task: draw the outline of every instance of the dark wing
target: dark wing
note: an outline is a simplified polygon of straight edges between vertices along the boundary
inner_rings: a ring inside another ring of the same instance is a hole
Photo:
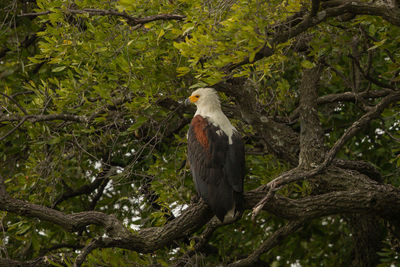
[[[243,184],[245,173],[245,152],[243,140],[238,132],[234,132],[232,138],[232,144],[228,144],[228,151],[226,155],[224,169],[225,176],[226,176],[229,183],[234,190],[235,206],[236,211],[241,210],[243,201],[242,198],[243,188]]]
[[[220,220],[223,221],[225,214],[233,208],[238,209],[241,202],[241,196],[243,189],[244,165],[244,151],[243,144],[238,133],[233,138],[233,144],[229,145],[228,137],[214,125],[209,124],[207,120],[198,115],[192,121],[189,129],[188,138],[188,159],[190,163],[191,169],[197,192],[211,208]]]

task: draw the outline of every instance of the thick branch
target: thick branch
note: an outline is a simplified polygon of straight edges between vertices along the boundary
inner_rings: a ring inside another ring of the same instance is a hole
[[[291,220],[302,219],[309,219],[336,214],[350,214],[355,213],[370,214],[374,214],[389,218],[398,217],[400,209],[400,190],[390,185],[370,185],[365,189],[353,191],[339,191],[297,199],[290,199],[276,194],[264,207],[263,209],[272,213],[279,217]],[[254,191],[246,192],[246,209],[257,203],[261,196],[265,196],[265,193]]]
[[[396,216],[400,211],[400,190],[389,185],[373,185],[366,189],[355,191],[345,191],[335,192],[294,200],[276,194],[264,207],[264,210],[268,211],[282,218],[293,220],[305,220],[335,214],[343,214],[362,213],[369,214],[373,213],[383,216]],[[117,239],[119,238],[99,238],[95,240],[84,249],[85,256],[93,250],[99,248],[119,247],[146,253],[154,251],[166,245],[172,241],[178,239],[200,227],[211,217],[207,206],[203,203],[198,203],[189,208],[179,217],[162,227],[144,229],[140,231],[135,235],[129,238]],[[249,209],[263,197],[265,193],[257,191],[245,192],[245,208]],[[82,263],[85,258],[79,257],[76,262]],[[268,249],[269,245],[265,244],[264,248]]]
[[[338,1],[334,0],[323,3],[322,6],[326,8],[319,12],[314,16],[305,15],[300,23],[284,32],[278,32],[270,39],[266,41],[264,46],[255,55],[253,62],[272,55],[274,52],[273,48],[282,43],[286,42],[290,39],[302,33],[326,20],[327,18],[340,16],[347,12],[356,15],[370,15],[379,16],[396,26],[400,26],[400,9],[392,8],[388,8],[367,3],[363,3],[355,1]],[[223,68],[229,72],[238,67],[250,63],[249,58],[246,58],[241,62],[229,65]]]
[[[15,199],[3,194],[0,199],[0,209],[28,217],[36,218],[56,224],[69,231],[76,231],[90,224],[95,224],[105,227],[110,237],[99,238],[94,240],[90,248],[118,247],[145,253],[152,252],[169,244],[173,241],[192,233],[201,227],[212,217],[212,213],[204,202],[193,204],[178,217],[162,227],[156,227],[143,229],[133,234],[123,226],[121,222],[111,215],[93,211],[67,214],[22,200]],[[367,188],[352,192],[346,191],[336,192],[294,200],[276,195],[262,208],[282,218],[293,219],[309,219],[333,214],[346,213],[372,213],[384,216],[394,216],[400,213],[400,190],[389,185],[376,185],[372,184]],[[252,207],[266,195],[264,191],[250,191],[245,194],[245,208],[248,209]]]
[[[384,98],[368,112],[365,114],[358,120],[353,123],[335,143],[326,155],[324,161],[319,165],[316,168],[306,171],[300,167],[291,169],[273,180],[265,186],[269,189],[265,197],[258,203],[256,205],[253,210],[253,219],[258,214],[266,203],[271,200],[277,190],[283,186],[290,183],[301,180],[310,178],[324,171],[331,163],[334,159],[337,153],[347,141],[353,137],[371,121],[379,116],[383,111],[387,107],[392,103],[400,100],[400,92],[393,92]]]
[[[264,209],[280,217],[293,220],[305,220],[334,214],[353,213],[374,213],[383,216],[392,216],[400,213],[400,191],[392,186],[386,185],[375,185],[366,190],[334,192],[295,200],[276,195],[264,207]],[[86,248],[90,251],[97,248],[116,247],[124,248],[141,252],[146,253],[154,251],[174,240],[183,237],[183,233],[190,233],[189,229],[193,231],[204,224],[204,220],[208,220],[210,215],[208,208],[204,203],[199,203],[188,208],[181,216],[162,227],[146,229],[141,230],[133,237],[124,239],[108,238],[101,238],[97,239]],[[265,193],[254,191],[250,191],[245,194],[245,208],[251,208],[259,200],[263,197]],[[144,244],[143,240],[148,240]]]
[[[28,217],[35,218],[53,223],[62,227],[68,231],[74,232],[82,229],[88,225],[93,224],[103,226],[111,235],[122,236],[129,236],[130,232],[123,226],[121,222],[112,215],[108,215],[100,212],[92,211],[68,214],[49,208],[18,199],[15,199],[7,195],[0,196],[0,210],[11,212]]]
[[[54,266],[54,265],[50,263],[49,259],[54,262],[58,262],[59,261],[55,258],[50,256],[43,256],[32,260],[24,261],[19,261],[11,259],[4,258],[0,258],[0,266],[6,266],[31,267],[50,267]]]
[[[88,122],[88,118],[85,116],[81,116],[70,114],[57,114],[37,115],[31,114],[23,116],[15,115],[4,114],[0,116],[0,122],[9,121],[7,122],[18,121],[27,120],[31,122],[53,121],[54,120],[70,121],[81,122],[85,123]]]
[[[388,89],[383,89],[379,90],[369,91],[365,91],[358,93],[353,92],[349,92],[334,94],[330,94],[322,96],[317,99],[317,103],[320,104],[332,103],[340,101],[355,101],[360,98],[368,99],[369,98],[377,98],[386,96],[392,92],[394,92],[392,90]]]
[[[318,105],[322,105],[325,104],[338,102],[343,101],[355,102],[361,99],[373,99],[382,97],[386,96],[392,92],[393,92],[393,90],[387,89],[382,89],[378,90],[374,90],[372,91],[368,90],[357,93],[355,92],[347,92],[341,93],[324,95],[316,99]],[[299,108],[296,108],[292,113],[290,116],[289,121],[292,121],[299,117]]]
[[[400,100],[400,92],[393,92],[387,96],[382,99],[380,103],[371,108],[371,110],[363,115],[362,117],[353,123],[335,143],[326,155],[326,156],[322,164],[321,164],[316,168],[304,173],[296,169],[294,169],[284,174],[270,182],[269,185],[270,186],[278,187],[298,180],[308,178],[313,176],[319,173],[325,169],[333,160],[337,153],[345,143],[357,134],[364,127],[372,120],[378,117],[383,111],[386,108],[391,104]]]
[[[315,16],[318,12],[320,3],[320,0],[312,0],[311,3],[311,8],[310,15],[311,17]]]
[[[400,26],[400,9],[395,7],[389,7],[382,5],[376,5],[372,3],[354,1],[338,0],[331,0],[333,1],[328,1],[322,4],[323,7],[335,6],[339,5],[344,6],[344,13],[351,13],[355,15],[366,15],[379,16],[381,17],[393,25]]]
[[[340,168],[345,169],[355,170],[367,176],[371,179],[378,182],[383,182],[382,179],[381,173],[370,163],[365,161],[347,160],[339,159],[335,159],[332,164]]]
[[[323,157],[324,152],[323,143],[323,131],[319,120],[316,100],[318,97],[318,84],[323,67],[320,65],[314,68],[304,70],[301,84],[300,85],[300,103],[299,107],[301,132],[300,130],[300,147],[299,164],[305,168],[309,168],[311,164],[316,164],[320,162]]]
[[[182,20],[186,17],[184,15],[172,14],[161,14],[145,17],[139,18],[128,15],[126,12],[119,12],[112,10],[92,9],[89,8],[80,10],[72,9],[66,9],[64,12],[74,14],[87,14],[91,15],[110,16],[117,16],[122,17],[126,19],[129,25],[134,26],[139,24],[143,24],[154,21],[159,20]],[[18,16],[22,17],[33,17],[45,15],[55,12],[53,11],[43,11],[45,12],[31,13],[25,13]]]

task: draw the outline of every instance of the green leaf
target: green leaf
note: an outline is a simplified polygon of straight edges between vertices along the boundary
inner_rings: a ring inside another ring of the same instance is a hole
[[[178,76],[178,77],[183,76],[190,72],[190,68],[188,67],[179,67],[175,70],[177,70]]]
[[[161,29],[157,37],[157,41],[158,43],[160,39],[163,35],[164,37],[165,32],[164,29]]]
[[[50,139],[48,142],[49,145],[53,145],[59,143],[61,141],[61,137],[57,137]]]
[[[303,68],[310,69],[316,66],[315,65],[315,64],[307,60],[303,60],[301,63],[301,65]]]
[[[374,42],[375,45],[367,49],[367,51],[373,50],[383,45],[386,41],[386,39],[384,39],[378,42]]]
[[[60,72],[66,68],[66,66],[61,66],[59,67],[54,68],[53,67],[52,72]]]

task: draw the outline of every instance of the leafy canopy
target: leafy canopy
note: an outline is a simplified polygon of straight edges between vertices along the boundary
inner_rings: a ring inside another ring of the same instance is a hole
[[[334,15],[291,37],[288,29],[297,27],[296,20],[305,17],[311,8],[311,1],[223,1],[183,0],[141,1],[46,0],[28,1],[8,0],[1,3],[0,66],[1,109],[0,120],[0,175],[10,197],[54,209],[67,214],[93,210],[114,215],[134,234],[144,229],[165,225],[183,212],[196,194],[186,161],[186,131],[194,110],[180,105],[193,89],[205,86],[218,86],[230,79],[246,80],[242,95],[251,94],[256,101],[253,105],[260,116],[288,126],[296,134],[300,133],[296,112],[300,97],[299,88],[304,70],[313,69],[323,61],[325,69],[320,79],[319,97],[348,92],[376,91],[398,86],[400,63],[400,29],[380,16],[360,15],[347,20]],[[1,257],[25,261],[48,255],[50,264],[71,266],[84,247],[96,238],[105,235],[104,227],[92,224],[78,231],[66,231],[59,224],[3,209],[0,214],[3,233],[1,241]],[[351,264],[354,250],[349,222],[343,216],[334,215],[313,219],[300,231],[290,235],[282,246],[277,246],[259,258],[271,266],[284,266],[295,263],[304,266],[345,266]],[[338,153],[340,159],[368,161],[379,169],[386,184],[399,185],[399,137],[399,105],[383,111],[381,118],[354,136]],[[252,223],[249,209],[237,223],[218,227],[208,239],[208,246],[198,253],[197,264],[203,266],[231,263],[251,253],[287,221],[283,218],[263,212]],[[221,89],[224,110],[244,137],[247,153],[245,191],[259,188],[292,167],[288,159],[266,148],[265,141],[255,126],[247,123],[245,113],[237,103],[243,101]],[[83,263],[88,266],[146,266],[157,263],[166,266],[195,250],[196,242],[192,237],[201,234],[206,226],[152,253],[141,253],[135,249],[109,248],[92,250]],[[318,117],[325,132],[325,145],[331,147],[349,125],[365,113],[364,104],[373,105],[380,101],[373,97],[351,101],[333,101],[319,108]],[[391,235],[387,232],[379,253],[382,266],[390,266],[398,258]],[[293,198],[307,197],[312,190],[310,183],[305,181],[289,185],[280,191],[282,195]],[[277,143],[284,142],[283,135],[270,138]],[[133,19],[154,18],[142,23]],[[379,81],[370,82],[368,75]],[[169,19],[165,14],[178,15]]]

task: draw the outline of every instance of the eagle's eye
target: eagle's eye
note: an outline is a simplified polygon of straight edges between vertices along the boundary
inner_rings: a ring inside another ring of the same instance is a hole
[[[199,98],[201,96],[199,95],[195,95],[196,98]]]

